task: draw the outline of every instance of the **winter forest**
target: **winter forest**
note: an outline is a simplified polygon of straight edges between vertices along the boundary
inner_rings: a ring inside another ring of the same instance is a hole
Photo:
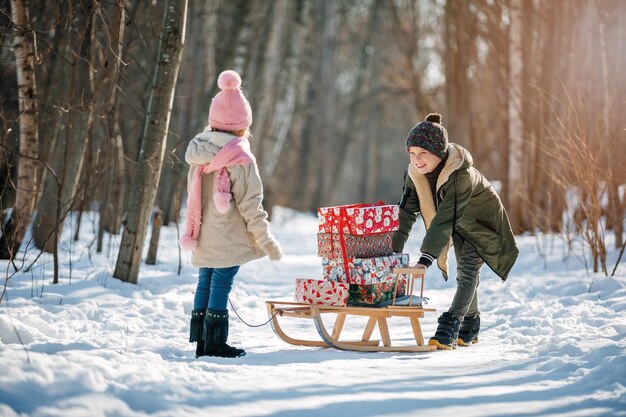
[[[305,234],[318,207],[381,201],[395,205],[401,197],[404,171],[409,161],[405,144],[408,131],[431,112],[441,113],[451,141],[471,151],[476,167],[497,189],[522,248],[540,255],[520,258],[527,272],[545,266],[550,272],[548,294],[559,285],[556,270],[576,271],[577,280],[617,277],[599,290],[620,295],[608,309],[618,323],[606,336],[619,347],[603,352],[614,359],[603,368],[599,357],[589,359],[607,397],[586,399],[579,414],[564,392],[548,409],[517,410],[510,415],[625,415],[626,399],[623,376],[625,352],[626,162],[626,0],[0,0],[0,309],[0,359],[7,346],[31,346],[38,338],[5,319],[23,296],[26,307],[46,291],[63,294],[69,304],[73,286],[83,278],[122,292],[125,305],[146,291],[161,304],[174,303],[183,340],[189,304],[160,298],[156,278],[163,269],[175,285],[194,290],[196,269],[192,269],[177,243],[183,228],[189,167],[183,158],[189,141],[207,125],[208,106],[219,90],[216,81],[220,72],[231,68],[241,74],[243,90],[252,107],[251,143],[264,186],[263,204],[283,246],[315,254],[315,231]],[[148,398],[137,399],[121,388],[97,388],[111,375],[104,372],[94,377],[66,377],[68,386],[77,381],[95,392],[114,392],[115,402],[106,397],[47,409],[55,395],[42,393],[55,384],[27,381],[11,389],[12,379],[0,379],[0,415],[181,415],[161,402],[151,408]],[[207,369],[234,373],[240,381],[209,397],[213,409],[188,401],[183,405],[213,415],[292,415],[290,406],[256,390],[243,369],[199,361]],[[249,367],[266,366],[287,378],[295,353],[276,341],[268,329],[253,332],[242,325],[230,331],[267,356],[278,351],[285,356],[250,359]],[[242,312],[259,324],[266,318],[262,300],[273,295],[250,269],[239,291]],[[384,406],[345,409],[327,404],[325,409],[299,409],[297,415],[386,415]],[[540,283],[529,290],[514,286],[538,317],[544,310],[533,302],[545,295]],[[238,385],[267,410],[258,414],[236,406]],[[127,338],[123,353],[152,348],[149,341],[128,342],[134,326],[127,321],[117,329]],[[566,283],[570,295],[594,309],[587,280],[583,289]],[[302,275],[295,264],[309,259],[292,258],[282,288],[288,298],[292,278]],[[535,318],[498,318],[491,334],[501,331]],[[449,413],[497,416],[498,401],[483,410],[444,409]],[[574,360],[562,364],[550,356],[550,372],[568,376]],[[313,361],[363,361],[366,357],[319,354]],[[30,407],[23,390],[35,385],[43,398]],[[14,376],[24,371],[15,353],[4,357]],[[107,262],[109,280],[91,268],[99,255]],[[348,374],[346,385],[360,381],[347,364],[334,369]],[[151,394],[187,398],[157,384]],[[268,261],[253,271],[282,277]],[[390,356],[383,365],[402,374],[402,364]],[[521,312],[509,304],[516,298],[497,294],[508,312]],[[375,385],[375,372],[362,392],[353,387],[348,393],[363,395]],[[171,348],[177,360],[184,355],[185,340]],[[536,401],[517,393],[501,401]],[[406,395],[410,390],[394,380],[390,386]],[[525,330],[518,340],[534,340],[534,330]],[[176,370],[155,364],[175,381]],[[571,355],[560,340],[549,346]],[[395,415],[412,415],[413,408],[400,408]],[[489,349],[486,358],[494,361],[501,353]],[[435,294],[447,292],[442,283],[434,286]],[[433,403],[432,415],[446,402]],[[134,358],[147,369],[152,362]],[[73,253],[85,253],[74,265]],[[434,322],[425,326],[425,333],[434,331]],[[538,346],[535,355],[551,355]],[[315,383],[329,384],[319,374]],[[62,305],[43,308],[48,314]],[[417,241],[408,245],[419,254]],[[555,246],[560,256],[549,257]]]
[[[382,200],[395,203],[400,195],[406,132],[432,110],[442,113],[452,140],[471,151],[478,167],[491,181],[498,181],[515,232],[560,232],[583,235],[593,250],[593,271],[607,271],[603,227],[616,232],[616,245],[622,245],[626,203],[618,188],[626,182],[626,104],[626,79],[626,4],[620,0],[521,1],[291,1],[106,1],[6,1],[2,4],[0,115],[1,128],[0,179],[3,228],[0,249],[3,259],[12,259],[21,244],[53,254],[58,248],[58,238],[72,213],[99,213],[97,251],[102,251],[106,234],[125,233],[118,275],[122,279],[137,281],[140,248],[149,222],[176,224],[185,195],[187,167],[182,157],[187,142],[207,124],[208,105],[217,91],[216,77],[222,69],[234,68],[244,79],[243,89],[253,106],[252,144],[265,184],[264,206],[270,212],[275,204],[309,212],[326,205]],[[32,241],[23,242],[27,228],[32,228]],[[159,240],[157,225],[151,241]]]

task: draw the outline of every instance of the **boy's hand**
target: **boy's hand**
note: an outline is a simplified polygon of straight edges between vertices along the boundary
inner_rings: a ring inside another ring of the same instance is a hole
[[[427,268],[428,267],[424,265],[418,262],[419,263],[417,263],[412,267],[415,268],[422,269],[426,270]]]

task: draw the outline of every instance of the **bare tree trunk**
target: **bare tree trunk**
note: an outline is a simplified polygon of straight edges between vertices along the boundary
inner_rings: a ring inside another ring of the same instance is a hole
[[[16,199],[13,211],[7,224],[3,225],[2,236],[0,240],[0,259],[12,259],[20,246],[31,220],[38,196],[38,185],[36,180],[39,174],[37,164],[39,140],[38,135],[38,119],[37,88],[35,74],[35,44],[34,33],[30,26],[27,2],[23,0],[11,0],[12,17],[16,32],[14,43],[15,52],[20,116],[19,115],[20,130],[19,151],[21,155],[18,159],[16,191]]]
[[[105,230],[113,235],[118,233],[123,209],[124,193],[124,158],[123,143],[119,123],[119,114],[117,106],[117,101],[119,85],[120,65],[122,61],[124,34],[126,23],[126,11],[123,0],[118,0],[117,7],[111,26],[113,35],[110,48],[116,51],[111,58],[113,63],[111,89],[107,106],[106,117],[104,121],[106,134],[105,147],[101,158],[104,190],[99,209],[99,220],[96,252],[101,253],[103,248],[103,238]]]
[[[229,33],[231,39],[224,33],[212,27],[206,27],[206,31],[212,30],[214,35],[209,37],[208,41],[209,43],[208,48],[215,48],[208,51],[207,61],[210,63],[208,67],[213,67],[219,71],[230,68],[234,65],[236,48],[233,46],[239,44],[245,27],[245,22],[249,15],[251,6],[249,1],[245,0],[226,2],[219,0],[212,0],[210,6],[219,7],[217,6],[234,7],[233,13],[231,29]],[[198,107],[200,111],[202,126],[206,126],[206,122],[211,101],[218,91],[217,83],[212,80],[216,80],[217,70],[209,81],[206,79],[201,81],[202,84],[207,83],[208,87],[201,99]],[[216,10],[211,8],[207,17],[207,26],[213,23],[213,27],[217,27],[218,20]],[[222,45],[226,45],[226,48],[217,48]],[[242,74],[244,80],[247,78]]]
[[[265,68],[263,72],[260,102],[254,106],[258,108],[255,120],[256,127],[255,130],[259,136],[264,141],[258,146],[257,156],[260,161],[264,161],[265,151],[268,147],[271,133],[272,121],[274,117],[274,112],[279,83],[279,75],[281,71],[283,50],[286,42],[285,36],[287,25],[287,18],[289,14],[290,6],[289,0],[275,0],[273,4],[272,12],[271,27],[264,60],[265,64]]]
[[[561,231],[562,219],[562,201],[553,183],[553,171],[556,169],[552,160],[546,157],[546,149],[554,146],[555,137],[550,132],[552,121],[550,112],[551,104],[546,101],[544,97],[555,97],[561,86],[557,80],[560,76],[559,63],[561,56],[553,51],[565,51],[560,33],[564,33],[564,28],[567,24],[562,2],[548,2],[538,3],[524,1],[522,5],[522,24],[524,28],[524,35],[522,39],[523,58],[522,93],[522,121],[524,128],[523,148],[526,183],[526,204],[522,214],[521,224],[526,225],[524,229],[538,229],[545,233]]]
[[[104,166],[104,176],[103,181],[106,188],[103,200],[100,203],[99,213],[100,213],[97,244],[97,252],[101,254],[102,250],[104,233],[105,231],[111,234],[117,234],[120,226],[123,209],[125,184],[124,177],[124,158],[122,138],[118,120],[119,115],[115,106],[112,110],[113,114],[108,117],[107,125],[109,134],[107,139],[108,145],[106,154],[103,158]]]
[[[167,205],[162,206],[163,214],[163,224],[167,225],[173,222],[179,225],[181,207],[182,207],[183,198],[186,194],[187,169],[187,165],[181,162],[175,165],[173,169],[172,192]]]
[[[610,80],[608,50],[606,34],[606,26],[607,12],[600,3],[596,0],[595,4],[598,15],[598,27],[599,43],[601,78],[603,95],[602,98],[602,116],[601,120],[602,124],[600,141],[605,143],[604,149],[608,150],[607,154],[608,164],[608,185],[607,228],[615,231],[615,248],[618,249],[622,247],[624,218],[621,212],[621,206],[618,183],[616,160],[613,151],[618,143],[613,137],[619,138],[619,134],[611,133],[610,120],[614,118],[612,106],[611,91],[609,84]],[[623,163],[623,160],[617,163]]]
[[[548,26],[548,34],[555,25],[541,25],[546,19],[538,18],[534,2],[522,2],[521,23],[525,34],[522,38],[522,59],[523,63],[521,83],[521,120],[524,127],[524,153],[526,160],[525,166],[533,168],[526,170],[527,186],[528,193],[526,197],[528,210],[524,210],[522,223],[541,230],[546,230],[546,225],[549,220],[543,196],[547,188],[544,168],[540,165],[541,155],[541,149],[538,142],[538,138],[542,137],[540,133],[542,126],[536,121],[541,119],[541,104],[536,102],[533,96],[535,89],[539,84],[537,77],[542,76],[549,79],[549,71],[552,67],[547,65],[550,59],[543,61],[540,47],[537,38],[544,38],[544,44],[550,45],[555,36],[545,36],[544,26]],[[543,51],[546,52],[550,48],[544,47]]]
[[[90,137],[90,130],[94,121],[93,106],[94,94],[92,52],[95,32],[93,17],[93,7],[92,0],[83,0],[74,10],[75,15],[73,31],[75,35],[79,40],[79,51],[75,58],[73,72],[72,89],[76,88],[71,98],[72,104],[69,113],[71,128],[66,129],[66,139],[62,161],[56,161],[63,166],[57,170],[61,180],[61,190],[57,190],[57,180],[50,175],[46,174],[42,199],[34,222],[36,226],[33,231],[34,241],[37,247],[47,252],[53,252],[55,243],[51,236],[60,236],[65,219],[65,214],[69,212],[76,196],[81,173]],[[56,213],[61,213],[61,218],[57,217]]]
[[[626,39],[626,4],[620,1],[618,8],[618,15],[617,50],[622,51],[620,54],[612,54],[617,61],[615,67],[615,76],[619,77],[619,91],[623,92],[626,87],[626,81],[622,75],[626,69]],[[622,195],[617,211],[616,217],[619,221],[616,225],[615,231],[616,239],[616,247],[621,241],[621,251],[620,256],[623,255],[625,244],[626,246],[624,223],[626,220],[626,195]],[[616,135],[618,145],[621,144],[621,150],[619,154],[622,160],[626,160],[626,129],[620,129]],[[626,183],[626,166],[622,163],[621,168],[617,167],[622,183]],[[626,118],[626,109],[621,105],[622,112],[620,118]],[[614,98],[616,102],[624,97],[620,94],[616,94]],[[615,105],[614,108],[620,108],[620,106]],[[616,272],[614,268],[613,274]]]
[[[276,138],[265,158],[262,172],[265,178],[271,178],[277,165],[293,121],[297,101],[299,80],[298,73],[303,51],[306,27],[303,23],[304,19],[308,16],[308,2],[298,7],[295,11],[294,25],[289,47],[290,53],[286,63],[287,78],[285,88],[286,92],[284,97],[277,105],[273,117],[272,129],[275,133]]]
[[[392,21],[393,39],[399,49],[401,54],[400,63],[397,70],[397,76],[406,81],[410,90],[412,100],[414,104],[414,109],[417,120],[422,120],[425,113],[433,109],[434,102],[429,95],[424,93],[424,83],[426,67],[418,57],[425,55],[416,39],[420,39],[424,36],[420,20],[421,13],[419,5],[415,2],[409,2],[402,8],[394,2],[384,2],[391,14]],[[403,22],[408,18],[408,25]]]
[[[160,210],[155,210],[153,215],[152,228],[152,232],[148,251],[145,263],[149,265],[156,265],[156,260],[160,235],[161,227],[163,223],[163,212]]]
[[[157,60],[144,127],[143,137],[137,170],[137,178],[132,187],[127,207],[123,234],[115,270],[113,276],[122,280],[137,284],[141,258],[149,220],[155,198],[161,171],[171,113],[177,76],[183,50],[188,0],[168,0],[165,5],[165,10],[159,45]]]
[[[266,52],[268,48],[269,37],[273,29],[272,14],[274,7],[274,1],[256,1],[252,2],[246,1],[248,10],[242,20],[242,27],[238,34],[238,38],[233,40],[233,45],[237,45],[234,61],[234,69],[241,69],[242,80],[250,80],[243,85],[246,95],[252,105],[253,111],[253,132],[261,136],[259,129],[259,117],[257,113],[261,110],[260,103],[265,93],[263,81],[263,70],[265,66]],[[250,144],[259,162],[262,158],[262,141],[254,141]],[[237,15],[244,11],[238,11]]]
[[[523,136],[523,128],[521,115],[522,105],[522,73],[523,69],[522,52],[522,44],[523,30],[521,19],[521,0],[510,0],[510,18],[509,37],[510,45],[509,58],[510,62],[509,85],[508,121],[509,125],[508,132],[509,147],[508,162],[508,179],[507,188],[509,216],[514,231],[518,233],[524,229],[523,221],[524,201],[526,193],[526,181],[524,173]]]
[[[365,202],[373,202],[377,200],[378,179],[380,174],[381,163],[381,142],[380,138],[384,137],[381,118],[375,117],[369,119],[367,125],[368,134],[363,134],[363,144],[362,148],[363,154],[362,159],[361,186],[360,199]],[[383,110],[378,103],[374,114],[383,114]]]
[[[445,116],[448,122],[447,128],[450,136],[454,141],[471,149],[475,149],[472,136],[471,122],[472,108],[470,104],[471,90],[471,83],[467,76],[469,68],[472,43],[470,32],[473,17],[469,10],[468,0],[446,0],[445,15],[446,23],[444,32],[446,52],[445,57],[445,70],[446,78],[445,87],[446,107],[447,111]]]
[[[323,0],[320,11],[323,26],[322,39],[322,58],[320,64],[321,75],[319,89],[322,93],[318,98],[319,107],[316,119],[316,127],[319,157],[317,169],[317,188],[314,192],[313,201],[314,207],[320,207],[325,200],[327,188],[327,166],[323,162],[330,152],[330,144],[335,136],[334,124],[332,120],[334,116],[336,95],[335,86],[336,79],[335,74],[336,65],[335,60],[335,54],[337,38],[338,22],[337,3],[332,0]],[[331,178],[335,182],[338,178]]]
[[[344,132],[338,139],[339,147],[331,175],[331,181],[329,185],[328,197],[332,200],[336,194],[338,186],[340,183],[339,179],[341,176],[345,163],[349,146],[353,137],[354,128],[360,107],[361,100],[362,88],[368,68],[371,54],[367,51],[377,30],[379,20],[378,16],[381,4],[381,0],[374,0],[370,8],[368,21],[367,32],[360,52],[359,63],[355,70],[355,85],[351,97],[350,105],[346,116],[347,120]]]
[[[258,57],[262,56],[266,47],[263,34],[259,34],[269,27],[270,18],[267,14],[271,11],[274,2],[268,2],[258,1],[252,2],[245,0],[240,0],[240,4],[246,7],[236,7],[237,18],[241,18],[241,24],[236,37],[233,37],[230,46],[233,50],[232,64],[232,68],[241,75],[243,80],[248,80],[248,74],[256,75],[256,70],[250,71],[250,68],[255,68],[254,63]],[[249,93],[252,102],[256,102],[254,94]],[[249,91],[248,87],[244,84],[243,88],[247,91]]]
[[[181,61],[174,102],[170,130],[173,134],[169,134],[164,164],[161,176],[161,180],[157,196],[158,206],[163,212],[163,225],[179,221],[181,201],[186,193],[187,165],[184,161],[185,144],[199,131],[207,125],[207,114],[199,110],[204,105],[203,94],[197,94],[211,89],[209,82],[216,80],[215,55],[215,46],[219,31],[217,25],[219,0],[197,2],[190,2],[188,14],[187,33],[192,35],[188,40]],[[210,98],[205,101],[210,102]]]
[[[203,65],[205,78],[200,80],[203,92],[210,91],[211,85],[210,80],[217,79],[218,70],[216,67],[216,57],[217,29],[218,10],[220,5],[220,0],[211,0],[202,2],[203,6],[202,12],[204,25],[200,25],[201,35],[206,43],[204,50],[205,54]],[[202,126],[206,126],[206,121],[207,117],[203,117]]]
[[[291,185],[290,194],[293,200],[299,201],[301,204],[300,208],[306,210],[317,207],[314,200],[315,189],[319,186],[316,177],[315,165],[316,159],[310,156],[318,154],[319,150],[314,143],[317,138],[313,135],[315,119],[315,113],[312,108],[317,102],[317,98],[319,94],[316,89],[319,74],[316,72],[312,79],[308,84],[304,100],[304,119],[300,133],[300,151],[297,156],[299,170],[295,173],[296,179]],[[322,164],[322,160],[318,156],[317,163]],[[304,188],[306,193],[301,193]]]

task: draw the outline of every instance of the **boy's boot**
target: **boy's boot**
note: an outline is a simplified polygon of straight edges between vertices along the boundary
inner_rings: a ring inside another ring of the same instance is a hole
[[[228,311],[219,311],[207,309],[204,324],[204,332],[203,337],[205,342],[204,351],[204,355],[230,358],[234,358],[243,356],[247,353],[244,350],[229,346],[226,342],[228,335],[229,324],[228,319]]]
[[[460,324],[460,320],[448,312],[444,312],[438,319],[438,327],[434,336],[430,339],[428,344],[431,346],[435,346],[439,349],[443,349],[447,350],[456,348]]]
[[[480,328],[480,318],[479,314],[474,315],[476,316],[470,317],[466,316],[461,324],[458,336],[458,345],[463,346],[468,346],[478,342],[478,336]]]
[[[205,310],[194,310],[191,312],[190,329],[190,335],[189,342],[197,342],[196,351],[196,357],[202,356],[204,353],[204,348],[203,331],[205,315]]]

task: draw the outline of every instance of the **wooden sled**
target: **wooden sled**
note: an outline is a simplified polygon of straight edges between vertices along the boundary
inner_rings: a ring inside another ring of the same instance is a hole
[[[316,347],[331,347],[343,350],[374,352],[416,352],[437,350],[435,346],[424,345],[424,340],[419,320],[424,317],[424,312],[435,312],[433,308],[425,308],[420,304],[413,305],[411,296],[409,304],[405,306],[395,305],[396,295],[394,290],[393,304],[386,307],[367,307],[314,305],[300,302],[284,301],[265,301],[271,321],[272,329],[279,338],[288,343],[294,345]],[[283,330],[279,322],[279,317],[288,317],[306,319],[312,319],[318,334],[322,340],[313,340],[299,339],[288,336]],[[393,317],[403,317],[408,318],[412,328],[415,343],[408,345],[394,345],[391,341],[387,319]],[[352,315],[369,317],[360,340],[345,341],[340,338],[347,317]],[[423,295],[424,270],[413,268],[397,268],[392,272],[398,275],[403,274],[409,276],[409,283],[408,294],[412,296],[414,280],[420,278],[422,282],[420,293],[420,300]],[[336,314],[334,325],[329,332],[322,317],[327,314]],[[383,344],[378,340],[370,340],[376,325],[379,330]]]

